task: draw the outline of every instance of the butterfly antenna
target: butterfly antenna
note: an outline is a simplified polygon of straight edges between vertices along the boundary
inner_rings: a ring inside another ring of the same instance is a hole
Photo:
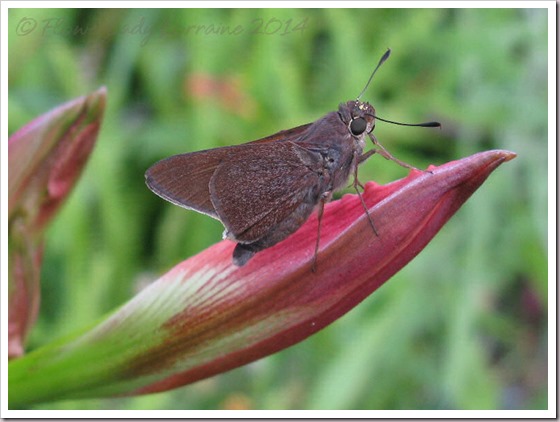
[[[389,58],[391,51],[392,50],[388,49],[387,50],[381,58],[371,75],[365,86],[356,99],[359,100],[364,93],[366,91],[374,76],[379,67]]]
[[[406,126],[430,127],[440,127],[441,129],[441,123],[435,121],[420,123],[415,124],[403,123],[389,120],[381,118],[379,116],[375,116],[374,115],[375,119],[385,122],[397,125]]]

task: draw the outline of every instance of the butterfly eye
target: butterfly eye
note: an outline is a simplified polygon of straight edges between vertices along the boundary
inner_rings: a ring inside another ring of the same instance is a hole
[[[366,130],[367,124],[365,118],[359,117],[355,119],[350,123],[350,129],[353,135],[358,136],[356,135],[360,135]]]

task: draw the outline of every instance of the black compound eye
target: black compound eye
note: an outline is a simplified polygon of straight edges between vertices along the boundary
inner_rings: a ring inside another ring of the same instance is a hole
[[[350,129],[353,135],[358,136],[356,135],[360,135],[366,130],[367,124],[365,119],[361,117],[360,117],[353,119],[350,125]]]

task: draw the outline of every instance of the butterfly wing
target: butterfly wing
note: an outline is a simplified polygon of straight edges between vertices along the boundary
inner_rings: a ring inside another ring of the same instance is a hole
[[[149,168],[146,173],[146,184],[152,191],[164,199],[176,205],[203,213],[219,220],[210,198],[208,187],[209,181],[219,164],[231,154],[232,146],[204,151],[177,155],[161,160]]]
[[[274,243],[286,237],[297,229],[307,218],[317,203],[327,181],[323,174],[323,160],[320,154],[303,148],[291,142],[256,144],[246,147],[243,151],[219,165],[210,181],[210,194],[214,209],[228,231],[228,236],[238,242],[251,243],[262,239],[280,227],[282,234],[277,234]]]
[[[307,130],[313,123],[309,123],[297,127],[281,131],[269,136],[256,140],[249,142],[250,144],[261,143],[273,142],[284,141],[288,141],[295,142],[305,134],[306,134]]]
[[[298,127],[282,131],[264,138],[242,145],[218,148],[196,152],[177,155],[164,159],[156,163],[147,170],[145,176],[147,186],[160,197],[178,206],[200,212],[216,219],[220,219],[210,198],[209,183],[215,171],[220,164],[235,157],[249,145],[256,144],[276,143],[282,141],[296,141],[305,134],[310,124],[306,124]]]

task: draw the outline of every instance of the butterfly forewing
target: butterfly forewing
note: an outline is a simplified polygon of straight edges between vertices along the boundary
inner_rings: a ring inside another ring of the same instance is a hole
[[[153,192],[165,199],[179,206],[190,209],[218,218],[211,201],[208,190],[208,184],[218,165],[227,157],[232,154],[233,147],[225,147],[216,149],[173,156],[158,162],[148,169],[146,173],[146,183]]]
[[[148,169],[145,176],[148,187],[155,193],[164,199],[176,205],[203,213],[217,219],[220,219],[215,210],[210,197],[209,186],[210,181],[217,167],[223,162],[235,159],[245,147],[245,145],[225,147],[177,155],[161,160]],[[304,135],[311,124],[307,124],[298,127],[282,131],[249,143],[256,144],[275,143],[283,141],[295,141]]]
[[[289,141],[294,142],[298,141],[301,137],[307,133],[307,129],[313,124],[309,123],[294,128],[286,129],[269,136],[256,140],[248,142],[248,144],[275,142]]]

